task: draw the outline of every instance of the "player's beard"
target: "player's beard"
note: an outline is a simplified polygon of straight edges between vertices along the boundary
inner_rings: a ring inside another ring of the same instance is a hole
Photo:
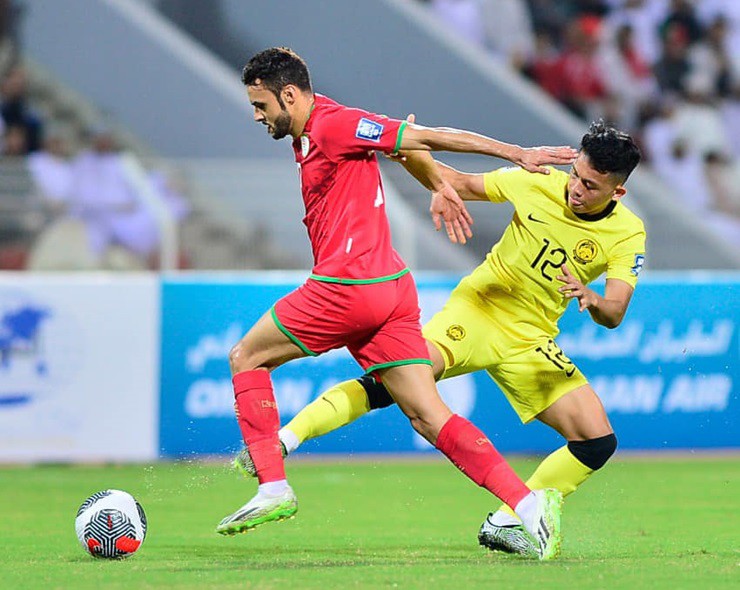
[[[289,134],[292,121],[291,117],[287,110],[283,109],[277,117],[272,125],[272,137],[276,140],[282,139]]]

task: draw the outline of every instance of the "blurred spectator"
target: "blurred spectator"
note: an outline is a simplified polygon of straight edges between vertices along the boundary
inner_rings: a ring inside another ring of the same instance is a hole
[[[722,15],[717,15],[708,25],[704,38],[692,46],[689,51],[688,58],[690,66],[690,80],[686,83],[696,88],[700,88],[706,94],[719,97],[727,97],[735,94],[740,86],[740,56],[733,56],[727,52],[728,46],[726,42],[728,27],[728,20]]]
[[[601,28],[601,22],[598,17],[590,15],[581,17],[569,24],[566,33],[566,48],[561,57],[558,66],[560,81],[559,98],[566,107],[579,117],[592,120],[600,119],[604,114],[607,89],[598,56]]]
[[[36,186],[46,203],[50,205],[51,209],[59,213],[66,211],[69,203],[72,184],[71,155],[69,147],[60,133],[50,132],[44,141],[42,149],[28,156],[28,167]]]
[[[654,73],[660,89],[664,93],[672,95],[679,95],[683,93],[685,80],[690,70],[688,55],[689,48],[688,37],[684,29],[677,23],[666,28],[663,32],[662,54],[653,68]]]
[[[665,18],[668,8],[668,0],[613,0],[614,9],[606,18],[606,27],[610,35],[614,35],[616,30],[628,24],[634,32],[634,44],[637,52],[643,57],[647,64],[652,65],[658,60],[661,54],[661,43],[658,34],[659,25]]]
[[[522,70],[527,62],[533,57],[535,50],[535,37],[531,17],[528,9],[525,0],[480,0],[481,8],[481,17],[484,30],[486,47],[501,61],[517,70]]]
[[[605,78],[608,91],[616,100],[616,115],[614,119],[620,128],[632,131],[636,130],[641,113],[646,105],[657,97],[657,85],[646,59],[640,53],[634,41],[633,30],[630,24],[623,24],[616,31],[614,37],[604,44],[601,59],[601,68],[610,74]]]
[[[479,18],[483,23],[484,42],[506,61],[526,75],[576,115],[586,120],[602,117],[640,137],[653,168],[676,194],[676,199],[733,244],[740,245],[740,0],[526,0],[530,19],[516,13],[525,3],[489,0],[470,1],[431,0],[447,22],[455,22],[464,35],[480,44]],[[529,39],[518,45],[508,39]],[[527,31],[535,31],[533,40]]]
[[[561,87],[561,78],[559,70],[560,55],[555,44],[554,40],[548,31],[542,30],[536,34],[534,53],[530,61],[524,68],[524,73],[534,81],[551,96],[556,99],[560,99]]]
[[[28,152],[28,131],[25,126],[15,123],[10,123],[5,125],[3,132],[2,149],[2,157],[24,157]]]
[[[738,206],[740,199],[737,189],[737,167],[733,168],[728,161],[716,152],[703,153],[697,149],[689,137],[682,135],[677,118],[678,110],[673,101],[666,101],[657,117],[646,123],[643,140],[646,151],[655,172],[673,191],[675,199],[693,214],[697,215],[725,240],[740,247],[740,218]]]
[[[570,9],[567,2],[559,2],[555,0],[528,0],[528,4],[533,23],[533,27],[535,34],[544,33],[552,40],[558,40],[561,38],[563,29],[572,16]]]
[[[679,138],[691,144],[694,151],[702,157],[706,156],[711,153],[717,153],[729,157],[733,151],[722,120],[721,115],[714,102],[712,94],[708,92],[703,83],[689,83],[686,90],[685,99],[679,102],[675,118],[675,127]]]
[[[692,0],[672,0],[667,15],[661,26],[661,31],[664,31],[671,27],[677,26],[681,28],[686,36],[688,44],[690,45],[700,40],[703,34],[703,27],[696,14]]]
[[[709,206],[712,201],[710,190],[703,171],[703,162],[701,156],[695,151],[689,149],[687,142],[678,135],[676,123],[676,101],[669,100],[664,102],[657,116],[646,124],[643,138],[644,146],[650,161],[657,174],[674,190],[680,202],[694,210],[700,210]]]
[[[63,153],[49,153],[34,159],[33,169],[40,174],[40,184],[46,187],[46,194],[56,192],[60,200],[66,201],[69,215],[63,222],[64,232],[71,232],[69,220],[73,220],[84,227],[87,254],[82,256],[83,261],[90,257],[95,267],[119,270],[151,268],[156,264],[160,238],[157,220],[133,185],[124,167],[122,158],[112,134],[104,129],[95,130],[90,149],[83,151],[67,165]],[[153,187],[176,219],[182,219],[189,211],[182,200],[167,182],[162,173],[153,178]]]
[[[605,16],[610,9],[609,4],[607,0],[570,0],[573,12],[577,15],[592,15],[601,18]]]
[[[737,157],[740,155],[740,96],[736,95],[733,99],[724,101],[720,108],[720,112],[724,127],[730,140],[732,153]]]
[[[722,213],[732,217],[736,220],[735,227],[737,231],[736,242],[740,247],[740,168],[736,161],[731,160],[725,155],[715,152],[710,152],[705,158],[705,166],[707,179],[714,197],[713,208]]]
[[[159,169],[155,169],[150,172],[150,180],[155,191],[160,197],[175,221],[182,222],[192,213],[192,209],[190,205],[183,196],[184,189],[177,176],[174,172]]]
[[[431,0],[430,5],[432,10],[441,21],[453,29],[466,40],[480,46],[485,46],[485,34],[479,0]]]
[[[27,78],[25,70],[21,65],[15,65],[7,73],[0,83],[0,113],[6,127],[15,126],[25,127],[27,140],[26,147],[27,153],[41,149],[42,123],[40,118],[27,104]]]
[[[66,146],[60,136],[50,135],[43,150],[29,156],[29,167],[36,183],[45,198],[57,209],[58,217],[40,236],[31,254],[28,267],[35,270],[139,270],[158,267],[159,246],[160,238],[157,220],[132,183],[112,135],[105,128],[94,131],[91,147],[70,160]],[[155,171],[150,178],[154,194],[158,196],[176,221],[184,219],[191,211],[163,171]]]
[[[124,266],[134,268],[147,266],[149,258],[154,255],[158,244],[158,231],[155,220],[137,196],[126,175],[117,145],[113,136],[108,130],[100,129],[94,132],[91,148],[78,155],[72,163],[72,180],[70,207],[71,214],[85,223],[91,250],[97,257],[107,256],[109,250],[116,249],[116,258]]]
[[[704,26],[708,26],[719,16],[723,17],[727,24],[727,34],[725,38],[725,51],[727,55],[732,56],[736,59],[740,59],[740,2],[737,0],[702,0],[696,4],[696,11],[697,15]]]

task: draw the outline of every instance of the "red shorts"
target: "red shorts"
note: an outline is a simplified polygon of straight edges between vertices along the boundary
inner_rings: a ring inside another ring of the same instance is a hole
[[[306,353],[314,356],[345,345],[366,373],[391,366],[414,363],[431,364],[421,329],[418,298],[412,275],[408,273],[397,279],[377,283],[354,285],[331,283],[310,279],[299,288],[279,300],[270,311],[279,329]]]

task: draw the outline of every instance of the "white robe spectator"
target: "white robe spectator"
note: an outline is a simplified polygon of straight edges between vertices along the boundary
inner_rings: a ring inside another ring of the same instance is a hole
[[[481,14],[485,37],[486,46],[492,51],[494,55],[504,63],[520,69],[529,60],[533,57],[535,49],[535,35],[531,16],[525,0],[480,0]]]
[[[440,21],[455,31],[465,40],[480,46],[485,45],[485,31],[483,25],[481,10],[478,0],[432,0],[431,8]]]
[[[661,43],[658,28],[668,14],[669,0],[620,0],[619,5],[607,17],[605,25],[607,30],[607,34],[612,34],[625,23],[631,26],[634,32],[636,44],[640,52],[651,65],[659,59],[661,52]]]
[[[706,102],[696,101],[686,101],[681,103],[677,109],[674,123],[678,139],[684,141],[698,154],[703,157],[711,153],[717,153],[728,156],[732,153],[731,145],[719,111],[712,105]]]
[[[728,54],[736,59],[740,59],[740,1],[736,0],[703,0],[695,3],[696,11],[697,15],[704,25],[708,26],[717,16],[722,15],[728,20],[728,33],[726,41],[727,45],[726,49]]]
[[[740,247],[740,220],[716,209],[715,188],[709,180],[704,156],[695,151],[691,143],[681,138],[672,115],[649,121],[644,130],[644,144],[654,170],[672,191],[673,196],[681,207],[687,209],[698,223],[703,223],[707,229],[735,247]]]
[[[46,150],[41,150],[28,155],[28,166],[36,185],[41,192],[43,197],[53,205],[60,206],[66,206],[69,201],[72,184],[72,170],[70,161],[66,158]]]

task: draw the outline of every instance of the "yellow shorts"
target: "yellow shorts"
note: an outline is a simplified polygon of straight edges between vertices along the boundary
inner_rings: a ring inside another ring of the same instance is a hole
[[[565,394],[587,383],[587,379],[564,353],[548,334],[534,326],[519,323],[512,332],[511,324],[518,321],[516,316],[508,315],[490,300],[480,301],[473,290],[462,285],[455,290],[443,309],[432,317],[423,327],[424,337],[436,345],[445,360],[445,370],[441,379],[483,370],[498,384],[523,422],[527,423]]]

